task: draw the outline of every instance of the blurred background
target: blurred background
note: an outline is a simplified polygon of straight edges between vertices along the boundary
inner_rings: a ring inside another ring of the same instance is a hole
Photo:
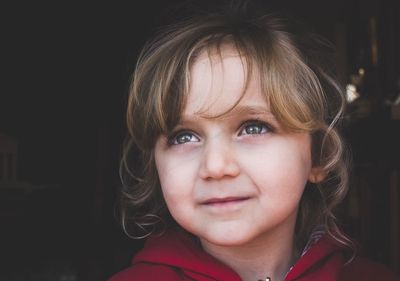
[[[129,81],[140,47],[163,25],[184,16],[188,8],[211,10],[223,1],[146,0],[132,1],[128,4],[53,2],[46,3],[34,1],[2,3],[0,10],[1,33],[0,134],[0,281],[22,281],[40,280],[81,281],[104,280],[117,271],[128,266],[133,255],[142,246],[141,242],[130,240],[123,233],[113,213],[119,186],[118,170],[121,147],[126,132],[124,114]],[[295,17],[309,25],[312,29],[332,42],[337,50],[337,73],[346,90],[349,105],[346,117],[345,137],[352,148],[354,164],[349,195],[337,211],[344,229],[359,241],[365,254],[399,272],[400,268],[400,19],[399,0],[277,1],[253,1],[267,10],[279,11]]]

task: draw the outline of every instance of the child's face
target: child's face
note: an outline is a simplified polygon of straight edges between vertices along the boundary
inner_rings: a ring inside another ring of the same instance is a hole
[[[170,212],[178,224],[201,239],[203,243],[230,246],[245,245],[261,238],[281,237],[293,234],[299,202],[307,180],[315,177],[311,162],[311,136],[306,133],[286,133],[271,113],[258,83],[258,74],[254,71],[244,97],[230,113],[214,119],[205,118],[204,113],[214,115],[225,112],[236,102],[242,93],[245,80],[245,68],[238,54],[231,48],[223,47],[221,61],[212,55],[213,62],[204,52],[191,67],[190,87],[188,99],[181,121],[172,137],[163,136],[158,139],[155,149],[155,159],[163,194]]]

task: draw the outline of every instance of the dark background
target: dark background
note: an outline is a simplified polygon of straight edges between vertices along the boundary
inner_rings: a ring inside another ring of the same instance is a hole
[[[125,135],[125,105],[129,79],[139,50],[160,26],[184,15],[190,6],[209,10],[223,1],[195,1],[187,6],[187,1],[146,0],[123,5],[92,3],[19,2],[0,5],[1,78],[0,89],[0,132],[13,138],[18,143],[17,179],[12,182],[4,180],[0,190],[0,280],[104,280],[113,273],[127,266],[131,257],[141,244],[125,237],[114,215],[114,206],[119,185],[118,168],[122,142]],[[265,6],[295,16],[338,46],[338,71],[343,83],[348,83],[351,75],[361,67],[367,68],[369,82],[365,83],[360,101],[350,107],[346,136],[353,149],[355,167],[352,178],[353,191],[339,211],[343,219],[343,227],[360,241],[366,254],[399,272],[399,240],[393,239],[398,233],[399,171],[400,121],[392,119],[388,105],[400,91],[400,86],[396,84],[400,76],[400,37],[398,1],[356,0],[325,1],[305,0],[301,1],[263,1]],[[370,50],[369,21],[372,16],[378,21],[379,64],[371,65]]]

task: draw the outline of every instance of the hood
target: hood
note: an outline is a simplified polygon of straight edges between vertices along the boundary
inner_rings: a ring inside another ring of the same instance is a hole
[[[177,268],[181,270],[188,276],[196,280],[241,281],[241,278],[230,268],[214,258],[202,250],[200,244],[190,235],[183,231],[168,231],[162,235],[150,237],[146,242],[144,248],[134,257],[133,264],[147,263],[167,266]],[[328,236],[324,236],[315,243],[298,261],[289,272],[285,280],[287,281],[296,279],[297,280],[306,275],[308,276],[316,274],[316,278],[325,278],[316,280],[337,280],[335,272],[339,272],[345,262],[343,249],[337,246]],[[324,274],[325,270],[327,275]]]
[[[142,263],[149,263],[163,265],[170,267],[174,267],[183,270],[185,274],[197,280],[207,279],[226,281],[241,281],[241,278],[231,269],[202,250],[198,242],[196,242],[195,238],[183,231],[169,231],[160,236],[154,236],[149,238],[146,242],[143,250],[138,253],[133,260],[133,264]]]

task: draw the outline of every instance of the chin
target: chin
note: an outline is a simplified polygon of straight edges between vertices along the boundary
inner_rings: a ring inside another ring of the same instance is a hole
[[[249,243],[252,239],[252,237],[248,235],[241,235],[238,233],[232,234],[234,233],[228,233],[224,232],[222,233],[215,233],[202,236],[200,236],[200,240],[205,240],[206,242],[215,245],[228,247],[227,246],[233,247],[236,246],[240,246]]]

